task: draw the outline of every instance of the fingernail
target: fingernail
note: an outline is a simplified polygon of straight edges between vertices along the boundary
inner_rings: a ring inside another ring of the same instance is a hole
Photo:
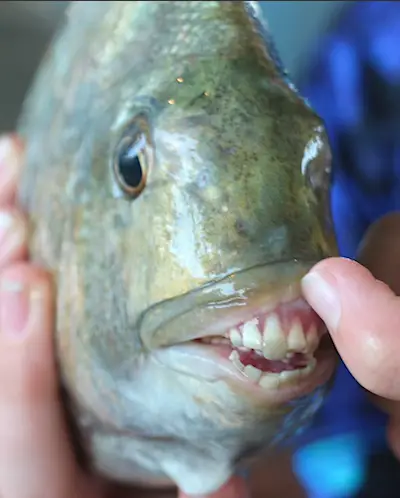
[[[334,287],[323,278],[320,273],[316,271],[312,271],[303,277],[301,285],[305,297],[311,306],[324,321],[331,332],[335,331],[339,323],[341,315],[341,306],[339,298]]]
[[[15,281],[4,279],[0,279],[0,329],[2,334],[21,337],[24,336],[28,329],[27,325],[29,320],[31,299],[32,292],[29,286],[20,281]]]

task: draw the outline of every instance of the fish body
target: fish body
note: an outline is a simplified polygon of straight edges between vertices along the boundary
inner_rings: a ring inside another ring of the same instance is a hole
[[[215,490],[251,457],[289,437],[308,423],[321,403],[334,370],[336,356],[319,319],[301,296],[299,280],[314,263],[337,252],[329,211],[330,150],[322,121],[294,89],[276,56],[255,2],[182,2],[74,2],[36,76],[21,113],[18,129],[26,143],[26,160],[18,198],[32,221],[30,248],[32,258],[52,271],[57,289],[56,349],[61,382],[65,388],[81,445],[93,469],[107,477],[124,482],[156,486],[175,484],[188,493],[201,494]]]

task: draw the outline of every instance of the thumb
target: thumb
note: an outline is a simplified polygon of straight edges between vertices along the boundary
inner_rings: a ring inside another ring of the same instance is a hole
[[[370,271],[356,262],[342,258],[330,258],[316,265],[303,279],[302,286],[305,298],[325,322],[341,357],[353,375],[361,385],[373,393],[392,399],[400,400],[400,361],[400,298],[396,296],[389,286],[376,279]],[[365,258],[374,273],[390,282],[392,288],[399,288],[400,282],[398,268],[398,250],[393,242],[394,224],[399,223],[400,218],[395,222],[392,216],[383,220],[371,230],[362,246],[361,261]],[[385,234],[392,239],[390,244],[385,241]],[[397,235],[398,246],[400,240]]]
[[[4,270],[0,276],[0,476],[0,491],[3,496],[21,497],[34,496],[53,498],[65,498],[78,495],[84,484],[83,479],[77,469],[65,430],[60,406],[57,399],[57,384],[52,351],[52,289],[47,275],[42,271],[26,264],[19,264]]]

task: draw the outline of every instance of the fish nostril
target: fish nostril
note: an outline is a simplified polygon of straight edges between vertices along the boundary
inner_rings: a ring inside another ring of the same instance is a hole
[[[235,222],[235,228],[238,234],[241,236],[245,237],[249,235],[249,230],[248,223],[242,219],[238,218]]]

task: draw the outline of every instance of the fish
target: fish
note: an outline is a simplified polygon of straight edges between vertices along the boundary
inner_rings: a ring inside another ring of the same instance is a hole
[[[66,393],[64,405],[76,427],[79,444],[91,470],[109,480],[149,487],[177,486],[188,494],[206,494],[218,489],[235,473],[245,471],[263,454],[288,441],[310,423],[325,398],[335,372],[337,355],[324,324],[302,296],[300,280],[316,262],[337,254],[335,233],[330,212],[331,150],[323,122],[292,83],[279,58],[258,2],[206,1],[97,1],[72,3],[42,61],[23,104],[17,130],[27,146],[17,199],[30,220],[29,250],[32,260],[48,269],[54,279],[57,300],[54,339],[60,384]]]

